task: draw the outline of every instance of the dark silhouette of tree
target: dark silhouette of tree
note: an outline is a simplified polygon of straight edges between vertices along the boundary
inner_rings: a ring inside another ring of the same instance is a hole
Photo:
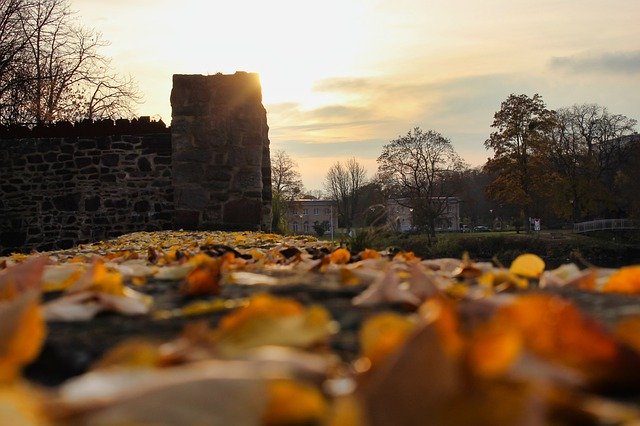
[[[626,145],[628,140],[624,137],[633,134],[636,121],[622,115],[609,113],[606,107],[595,104],[584,104],[558,109],[557,114],[557,123],[552,132],[552,159],[556,173],[563,177],[563,184],[556,189],[564,195],[565,203],[570,211],[570,217],[574,221],[586,218],[606,215],[608,210],[614,209],[618,198],[614,192],[616,177],[620,168],[627,160]],[[557,206],[556,211],[562,212],[562,209]]]
[[[500,110],[495,113],[492,127],[496,129],[485,142],[485,148],[494,150],[494,155],[485,165],[486,170],[495,174],[495,178],[487,188],[487,195],[498,202],[508,203],[518,207],[524,229],[529,229],[528,222],[532,208],[536,202],[552,195],[553,185],[558,178],[550,172],[549,161],[550,135],[556,123],[556,114],[546,107],[540,95],[536,94],[531,98],[525,95],[511,95],[501,105]]]
[[[284,150],[276,150],[271,157],[272,191],[273,229],[280,232],[286,232],[286,215],[293,200],[303,192],[303,185],[297,164]]]
[[[331,166],[326,174],[324,183],[325,189],[330,198],[336,201],[338,210],[338,217],[344,227],[350,230],[354,223],[360,196],[361,189],[366,183],[366,170],[354,157],[346,161],[344,165],[338,161]]]
[[[417,127],[405,135],[393,140],[383,147],[382,153],[378,158],[378,174],[391,197],[401,205],[412,209],[413,219],[413,225],[428,231],[430,235],[435,236],[436,222],[445,212],[449,201],[448,198],[455,194],[455,189],[453,185],[455,175],[466,167],[455,151],[450,141],[439,133],[431,130],[424,132]]]
[[[3,123],[40,124],[63,120],[69,120],[128,117],[133,115],[132,104],[142,99],[132,78],[119,76],[112,70],[109,59],[101,54],[100,50],[109,44],[102,39],[100,32],[77,25],[77,16],[70,9],[68,0],[0,0],[0,26],[4,21],[5,31],[9,37],[0,42],[0,69],[4,66],[7,71],[0,74],[0,118]]]

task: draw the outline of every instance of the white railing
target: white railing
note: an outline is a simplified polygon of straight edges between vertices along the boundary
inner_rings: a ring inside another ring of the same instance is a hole
[[[596,220],[578,223],[575,223],[573,229],[575,233],[581,233],[604,230],[633,229],[639,229],[638,222],[630,219],[599,219],[601,220]]]

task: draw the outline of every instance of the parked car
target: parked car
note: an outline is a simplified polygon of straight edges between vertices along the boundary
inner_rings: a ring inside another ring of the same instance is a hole
[[[471,228],[467,225],[461,225],[460,230],[460,231],[464,233],[469,232],[471,232]]]
[[[479,225],[477,227],[476,225],[473,229],[474,232],[489,232],[490,230],[487,226]]]

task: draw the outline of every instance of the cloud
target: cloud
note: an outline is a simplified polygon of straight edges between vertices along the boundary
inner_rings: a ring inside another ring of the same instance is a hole
[[[617,52],[607,52],[598,54],[586,53],[572,56],[554,57],[550,60],[550,68],[582,74],[587,73],[635,74],[640,73],[640,49],[635,51]]]

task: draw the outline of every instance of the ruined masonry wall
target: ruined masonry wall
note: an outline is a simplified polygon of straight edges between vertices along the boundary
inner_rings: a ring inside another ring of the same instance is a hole
[[[14,251],[46,250],[70,247],[79,243],[105,239],[133,231],[170,229],[239,230],[271,230],[271,174],[267,118],[263,104],[258,74],[238,72],[232,75],[175,75],[171,94],[172,126],[170,131],[162,122],[151,122],[147,116],[130,122],[126,120],[75,123],[58,123],[48,126],[0,128],[0,256]]]
[[[170,229],[172,225],[173,197],[171,163],[171,136],[166,129],[164,133],[135,136],[119,136],[13,139],[0,139],[0,253],[6,254],[12,251],[46,250],[70,247],[78,243],[104,239],[132,231]]]
[[[175,213],[174,222],[176,226],[187,229],[259,230],[271,230],[271,179],[268,131],[266,111],[262,104],[261,85],[257,74],[238,72],[232,75],[174,75],[171,97],[172,115],[173,165]]]

